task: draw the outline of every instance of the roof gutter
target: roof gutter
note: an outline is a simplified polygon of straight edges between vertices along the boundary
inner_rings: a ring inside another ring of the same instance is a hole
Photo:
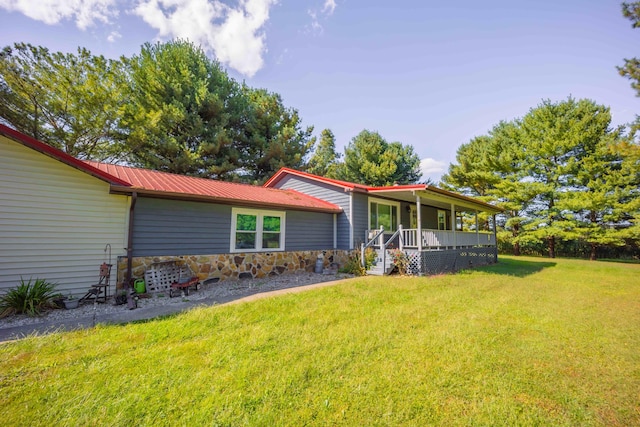
[[[143,189],[111,185],[111,192],[115,194],[136,194],[156,198],[188,201],[213,202],[228,205],[252,207],[270,209],[285,209],[314,212],[333,213],[342,213],[342,208],[338,207],[334,208],[326,207],[328,208],[301,206],[299,205],[276,204],[265,202],[247,201],[221,197],[216,197],[200,195],[194,195],[182,193],[176,193],[153,190],[147,190]]]

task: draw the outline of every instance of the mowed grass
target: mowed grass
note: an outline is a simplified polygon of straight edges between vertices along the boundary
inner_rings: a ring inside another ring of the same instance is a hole
[[[0,403],[3,425],[111,425],[261,425],[419,425],[592,425],[621,426],[640,425],[640,265],[564,260],[501,257],[498,265],[452,275],[425,278],[375,277],[352,279],[336,286],[229,306],[201,308],[182,315],[156,321],[38,337],[0,345]]]

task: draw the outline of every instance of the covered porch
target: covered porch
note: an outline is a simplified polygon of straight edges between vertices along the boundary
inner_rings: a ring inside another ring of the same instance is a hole
[[[387,187],[370,190],[369,205],[369,229],[365,230],[365,235],[361,248],[363,263],[366,248],[373,248],[376,252],[376,263],[367,273],[380,275],[390,273],[394,268],[392,251],[400,250],[409,260],[408,274],[437,274],[497,262],[497,258],[495,216],[501,209],[484,202],[434,187],[424,185],[417,189],[407,186]],[[479,215],[482,211],[488,215],[489,221],[484,222],[485,229],[481,230]],[[472,214],[473,222],[464,224],[462,213]]]

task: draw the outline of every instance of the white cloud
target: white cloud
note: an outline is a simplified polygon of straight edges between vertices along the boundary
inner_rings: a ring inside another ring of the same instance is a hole
[[[277,59],[275,63],[278,65],[281,65],[286,57],[287,57],[289,52],[288,48],[285,48],[281,53]]]
[[[107,38],[107,42],[108,41],[111,43],[113,43],[119,39],[123,37],[122,36],[118,31],[112,31]]]
[[[328,15],[330,15],[334,12],[337,5],[335,0],[325,0],[324,5],[322,11]]]
[[[309,9],[307,12],[311,19],[310,29],[307,25],[307,31],[314,33],[319,34],[323,33],[324,28],[320,23],[320,19],[319,15],[320,13],[326,16],[332,15],[335,10],[337,5],[335,0],[325,0],[319,14],[318,9]]]
[[[323,32],[323,28],[318,19],[317,13],[315,10],[309,9],[307,12],[308,14],[311,18],[310,31],[314,33],[320,34]]]
[[[428,178],[439,179],[442,174],[447,170],[447,163],[443,161],[439,161],[431,158],[423,158],[420,163],[420,167],[422,174],[422,179],[425,180]]]
[[[50,25],[56,24],[65,20],[75,20],[76,26],[81,29],[84,30],[93,25],[97,21],[105,23],[110,23],[110,18],[119,15],[116,6],[117,0],[39,0],[36,5],[32,0],[0,0],[0,7],[9,11],[19,12],[32,19],[40,21]]]
[[[264,34],[262,28],[268,20],[270,7],[277,3],[277,0],[239,0],[237,7],[231,7],[218,0],[139,0],[133,12],[158,31],[159,38],[184,38],[198,44],[207,51],[213,52],[219,61],[245,75],[252,77],[263,65],[263,54],[266,50]]]

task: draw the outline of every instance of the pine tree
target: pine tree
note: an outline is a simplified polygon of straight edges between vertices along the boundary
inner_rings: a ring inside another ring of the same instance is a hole
[[[380,186],[415,183],[420,179],[420,159],[415,153],[412,146],[405,146],[399,142],[388,143],[378,132],[364,130],[354,137],[345,149],[344,163],[340,165],[338,172],[340,178],[349,181],[374,186]]]
[[[308,171],[313,174],[330,178],[338,178],[337,170],[341,154],[336,152],[334,133],[329,129],[325,129],[321,132],[321,136],[313,155],[310,159],[308,165]]]

